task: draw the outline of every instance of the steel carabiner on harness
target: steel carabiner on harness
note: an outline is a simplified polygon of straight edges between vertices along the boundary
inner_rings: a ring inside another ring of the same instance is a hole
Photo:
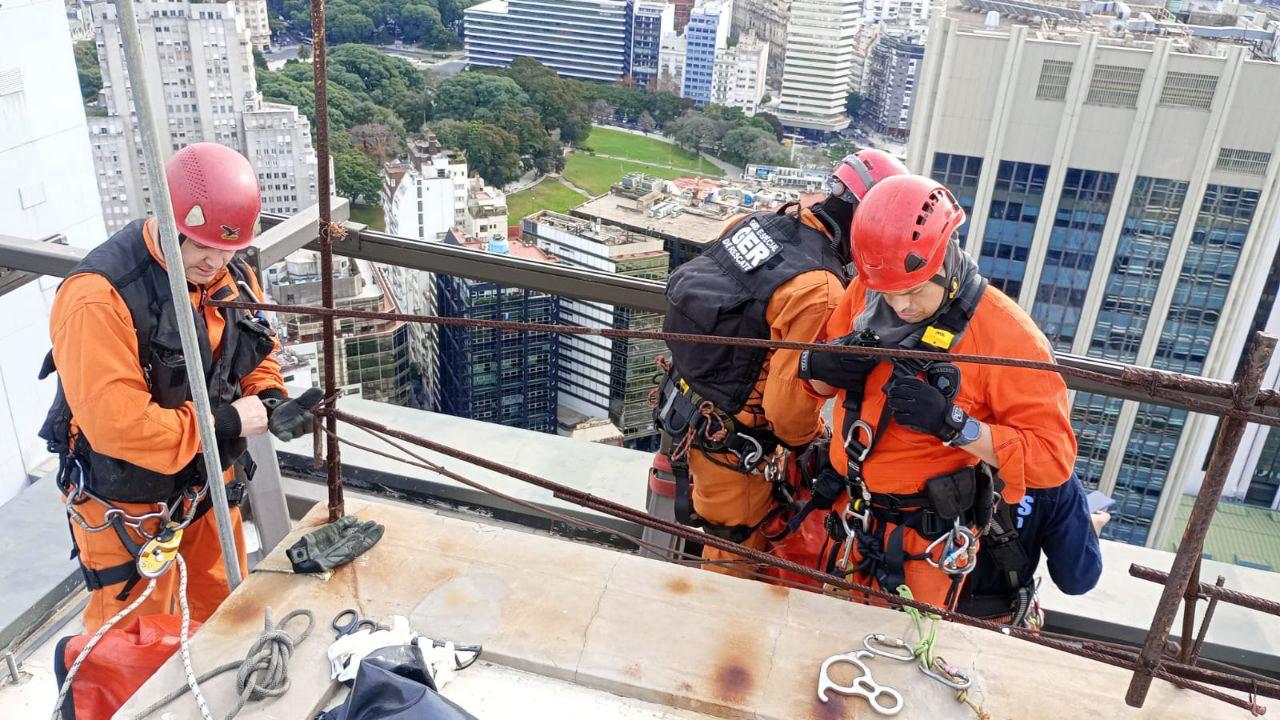
[[[977,549],[977,538],[971,529],[961,524],[960,519],[956,518],[952,529],[932,542],[925,550],[925,560],[930,566],[940,569],[947,575],[962,576],[969,574],[976,566],[975,557]],[[933,559],[933,552],[941,547],[938,561]],[[963,558],[967,558],[967,562],[962,565],[958,563]]]
[[[818,699],[824,703],[829,701],[827,690],[843,695],[864,697],[874,711],[882,715],[891,716],[898,714],[904,705],[902,695],[894,688],[876,683],[868,666],[863,662],[864,658],[874,657],[874,653],[864,649],[836,655],[827,658],[821,666],[817,691]],[[849,686],[842,686],[833,681],[829,675],[830,666],[839,663],[848,663],[862,671]],[[884,705],[878,700],[882,696],[887,696],[893,703]]]

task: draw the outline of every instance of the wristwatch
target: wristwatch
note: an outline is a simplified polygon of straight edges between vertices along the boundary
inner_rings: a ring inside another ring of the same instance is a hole
[[[961,447],[969,444],[975,441],[980,437],[981,431],[981,423],[972,417],[967,417],[960,431],[949,441],[945,444],[951,447]]]

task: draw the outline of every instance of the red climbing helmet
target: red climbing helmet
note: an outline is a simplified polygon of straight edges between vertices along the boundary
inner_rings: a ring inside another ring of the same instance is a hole
[[[898,175],[879,182],[867,193],[854,216],[852,227],[852,253],[858,276],[868,289],[883,292],[897,292],[911,289],[929,280],[941,270],[951,236],[966,219],[965,213],[951,193],[937,181],[919,175]]]
[[[888,153],[875,149],[866,149],[846,156],[835,169],[828,182],[830,194],[849,203],[856,205],[873,185],[888,177],[907,174],[908,170],[902,162]]]
[[[177,227],[182,234],[206,246],[227,250],[240,250],[250,245],[254,234],[254,226],[261,209],[260,188],[253,168],[243,155],[221,144],[205,142],[189,145],[176,152],[166,163],[167,180]]]

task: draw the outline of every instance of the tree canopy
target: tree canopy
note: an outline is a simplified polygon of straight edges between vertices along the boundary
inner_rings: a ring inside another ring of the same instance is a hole
[[[326,6],[326,37],[332,43],[368,43],[383,44],[397,41],[434,48],[446,48],[456,45],[456,34],[448,28],[462,21],[462,12],[475,0],[334,0]],[[270,15],[305,33],[310,33],[310,0],[269,0],[268,7]]]
[[[460,149],[466,153],[468,167],[478,173],[487,183],[500,187],[513,181],[521,175],[521,160],[519,152],[519,142],[516,136],[501,127],[476,121],[464,122],[456,120],[443,120],[431,126],[442,144],[448,147]]]

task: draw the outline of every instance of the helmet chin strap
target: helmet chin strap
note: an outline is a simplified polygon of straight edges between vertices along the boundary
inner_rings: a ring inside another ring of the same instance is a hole
[[[844,237],[843,228],[851,224],[854,209],[853,205],[837,198],[830,196],[821,202],[813,204],[810,208],[811,212],[826,226],[831,235],[830,242],[836,254],[845,265],[852,261],[851,250]]]

